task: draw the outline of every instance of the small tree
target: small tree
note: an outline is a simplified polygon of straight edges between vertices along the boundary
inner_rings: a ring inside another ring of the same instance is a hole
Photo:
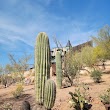
[[[6,66],[4,68],[5,73],[11,73],[13,71],[13,67],[9,64],[6,64]]]
[[[20,77],[21,82],[23,79],[23,75],[24,71],[28,69],[29,67],[28,62],[31,58],[31,55],[24,54],[21,58],[17,59],[16,60],[12,54],[9,54],[9,58],[11,63],[12,64],[7,66],[9,67],[7,67],[9,71],[10,69],[13,74],[14,72],[13,77],[13,78],[17,79],[15,78]]]
[[[77,58],[79,55],[78,53],[74,55],[72,49],[70,49],[70,51],[65,55],[64,62],[64,73],[63,71],[64,76],[68,78],[69,82],[71,85],[72,87],[73,83],[73,80],[77,74],[81,67],[81,60]]]
[[[85,46],[87,47],[82,48],[81,53],[81,55],[83,66],[86,66],[94,68],[94,65],[97,61],[97,59],[95,55],[94,54],[94,48],[89,46]]]
[[[0,74],[4,73],[3,72],[3,68],[1,64],[0,66]]]
[[[93,40],[96,45],[96,51],[95,49],[96,52],[97,54],[96,54],[98,58],[102,59],[106,59],[104,60],[109,59],[110,59],[110,26],[107,25],[105,26],[101,29],[99,30],[98,35],[97,37],[92,37]],[[97,53],[98,50],[100,52],[98,53]]]

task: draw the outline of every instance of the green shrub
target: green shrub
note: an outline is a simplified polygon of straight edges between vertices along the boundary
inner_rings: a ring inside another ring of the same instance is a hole
[[[14,97],[14,98],[18,98],[22,95],[23,91],[23,89],[24,89],[22,84],[20,83],[18,83],[16,88],[15,91],[12,92],[12,93]]]
[[[100,98],[103,104],[110,104],[110,88],[106,90],[106,92],[101,95],[100,94]]]
[[[8,76],[4,74],[1,76],[1,84],[4,85],[5,89],[7,86],[7,82]]]
[[[102,72],[98,70],[95,70],[91,72],[91,76],[93,79],[95,83],[100,83],[102,74]]]
[[[12,77],[7,74],[2,74],[0,77],[0,82],[3,86],[4,85],[5,88],[9,86],[13,83],[13,81]]]

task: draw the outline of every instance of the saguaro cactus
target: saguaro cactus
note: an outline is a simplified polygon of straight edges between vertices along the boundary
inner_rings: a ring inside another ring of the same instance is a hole
[[[52,110],[50,109],[54,106],[56,95],[56,86],[54,82],[54,81],[49,79],[49,81],[48,79],[45,86],[45,90],[44,101],[44,105],[47,110]]]
[[[35,48],[35,86],[36,96],[36,100],[39,104],[43,104],[44,98],[44,93],[45,83],[48,78],[50,78],[50,48],[48,36],[47,37],[46,33],[42,32],[38,34]]]
[[[62,66],[61,55],[60,51],[57,51],[56,56],[56,77],[57,87],[60,89],[62,85]]]

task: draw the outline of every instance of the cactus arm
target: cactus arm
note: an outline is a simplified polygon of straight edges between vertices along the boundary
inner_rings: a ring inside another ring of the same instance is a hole
[[[45,86],[45,90],[44,101],[44,105],[47,110],[52,110],[50,109],[54,106],[56,95],[56,86],[54,82],[55,81],[53,81],[49,79],[49,81],[48,79]]]

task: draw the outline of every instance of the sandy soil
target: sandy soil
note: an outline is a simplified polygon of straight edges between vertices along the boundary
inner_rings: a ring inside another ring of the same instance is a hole
[[[34,85],[24,86],[24,93],[22,97],[18,99],[14,99],[11,93],[12,91],[15,87],[15,85],[13,85],[7,88],[0,88],[0,106],[3,105],[3,104],[8,102],[13,104],[13,110],[19,110],[20,107],[22,102],[25,100],[29,101],[31,105],[32,108],[35,104],[35,100]],[[92,106],[91,110],[105,110],[104,106],[103,105],[100,101],[99,96],[103,91],[109,87],[110,87],[110,74],[104,74],[102,77],[102,82],[98,84],[95,84],[91,78],[89,77],[91,76],[80,76],[79,82],[83,82],[88,84],[90,89],[89,91],[90,95],[92,98]],[[74,87],[63,88],[61,89],[57,89],[57,95],[55,104],[52,110],[73,110],[73,108],[70,108],[69,99],[70,101],[70,95],[68,94],[71,90],[71,93],[72,91],[73,93],[76,87],[72,86]],[[53,80],[55,80],[55,77],[52,77]],[[1,107],[0,110],[2,110]]]

